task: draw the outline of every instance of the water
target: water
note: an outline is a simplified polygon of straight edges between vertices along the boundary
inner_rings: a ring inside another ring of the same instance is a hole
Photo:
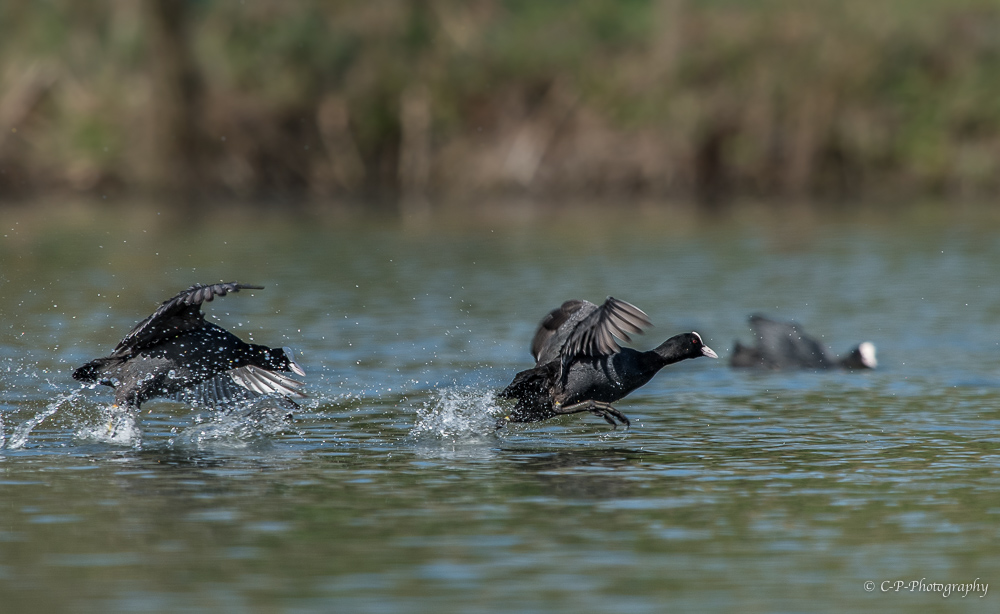
[[[1000,225],[967,211],[952,220],[929,213],[824,217],[806,212],[765,212],[717,220],[655,209],[526,212],[394,221],[320,216],[302,221],[260,211],[188,222],[158,211],[96,213],[72,208],[54,213],[6,212],[0,234],[0,420],[0,599],[6,611],[143,612],[390,612],[936,611],[996,611],[1000,588],[1000,292],[993,265],[1000,260]],[[73,367],[106,352],[158,303],[194,282],[262,283],[267,289],[230,295],[206,306],[210,318],[259,343],[292,346],[307,372],[311,396],[289,422],[265,410],[255,419],[162,401],[148,402],[137,419],[113,412],[108,390],[82,388],[69,377]],[[599,417],[580,415],[493,432],[498,390],[530,363],[529,340],[540,317],[569,297],[599,301],[610,294],[639,305],[657,325],[633,345],[647,349],[675,332],[697,330],[722,357],[678,363],[616,406],[632,419],[632,429],[611,430]],[[867,373],[751,373],[730,370],[724,363],[735,338],[750,340],[745,318],[754,311],[797,320],[838,353],[865,339],[879,347],[880,370]],[[883,590],[883,582],[974,583],[990,586],[963,592]]]

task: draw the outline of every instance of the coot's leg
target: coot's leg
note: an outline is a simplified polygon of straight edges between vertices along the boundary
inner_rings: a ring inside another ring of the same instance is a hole
[[[553,410],[555,414],[568,414],[577,413],[585,411],[591,411],[595,407],[597,402],[588,400],[565,406],[562,406],[557,403],[553,405]]]
[[[627,417],[608,403],[591,400],[587,400],[567,406],[560,407],[555,405],[554,411],[559,414],[567,414],[588,411],[603,418],[614,427],[618,427],[613,418],[616,418],[628,428],[630,426],[630,422]]]

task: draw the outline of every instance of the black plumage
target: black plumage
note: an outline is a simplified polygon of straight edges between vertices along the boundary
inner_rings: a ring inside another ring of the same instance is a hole
[[[75,370],[72,376],[79,381],[104,384],[115,388],[115,405],[136,408],[152,397],[172,396],[214,404],[266,394],[277,394],[286,397],[304,397],[303,383],[281,374],[288,371],[305,376],[304,370],[293,360],[291,350],[246,343],[224,328],[205,320],[201,305],[219,296],[245,289],[262,289],[262,287],[232,282],[207,285],[197,284],[163,302],[155,312],[135,326],[118,344],[109,356],[93,360]]]
[[[730,359],[730,366],[740,368],[756,368],[773,370],[846,368],[851,369],[874,369],[877,365],[875,345],[870,342],[864,342],[854,347],[841,358],[830,353],[822,342],[807,335],[797,323],[776,321],[755,313],[748,319],[756,341],[752,347],[736,341]]]
[[[533,422],[560,415],[588,411],[602,417],[611,424],[629,424],[627,417],[611,405],[646,383],[663,367],[685,359],[706,356],[717,358],[716,353],[705,345],[697,333],[685,333],[672,337],[656,348],[645,352],[619,346],[615,338],[630,341],[629,335],[652,325],[645,313],[629,303],[610,297],[601,306],[582,300],[570,300],[548,314],[542,321],[532,341],[531,350],[537,366],[517,374],[512,382],[500,393],[499,397],[517,399],[517,403],[507,416],[498,421],[498,426],[511,422]]]

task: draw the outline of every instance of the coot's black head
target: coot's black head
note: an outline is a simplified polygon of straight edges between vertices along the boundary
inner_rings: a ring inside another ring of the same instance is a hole
[[[260,351],[260,358],[261,362],[258,366],[274,371],[290,371],[302,376],[306,375],[304,369],[294,361],[293,353],[291,349],[287,347],[279,348],[270,348],[262,346],[258,346]]]
[[[850,369],[874,369],[877,367],[876,348],[874,344],[866,341],[851,350],[840,362],[843,367]]]
[[[718,358],[717,353],[709,347],[705,345],[700,335],[696,332],[679,334],[682,339],[682,345],[686,347],[685,358],[694,358],[702,356],[706,356],[712,358]]]
[[[705,356],[712,358],[718,358],[717,353],[705,344],[697,332],[678,334],[670,338],[654,350],[669,363],[687,359]]]

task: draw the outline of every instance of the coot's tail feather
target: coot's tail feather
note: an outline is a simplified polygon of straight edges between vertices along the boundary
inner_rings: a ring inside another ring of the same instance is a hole
[[[526,401],[539,397],[544,397],[548,395],[548,390],[554,379],[559,366],[557,361],[522,371],[516,374],[512,382],[498,394],[500,398],[522,399]]]
[[[72,373],[72,377],[77,380],[88,383],[97,383],[106,365],[114,359],[108,358],[99,358],[89,362],[78,368]]]

